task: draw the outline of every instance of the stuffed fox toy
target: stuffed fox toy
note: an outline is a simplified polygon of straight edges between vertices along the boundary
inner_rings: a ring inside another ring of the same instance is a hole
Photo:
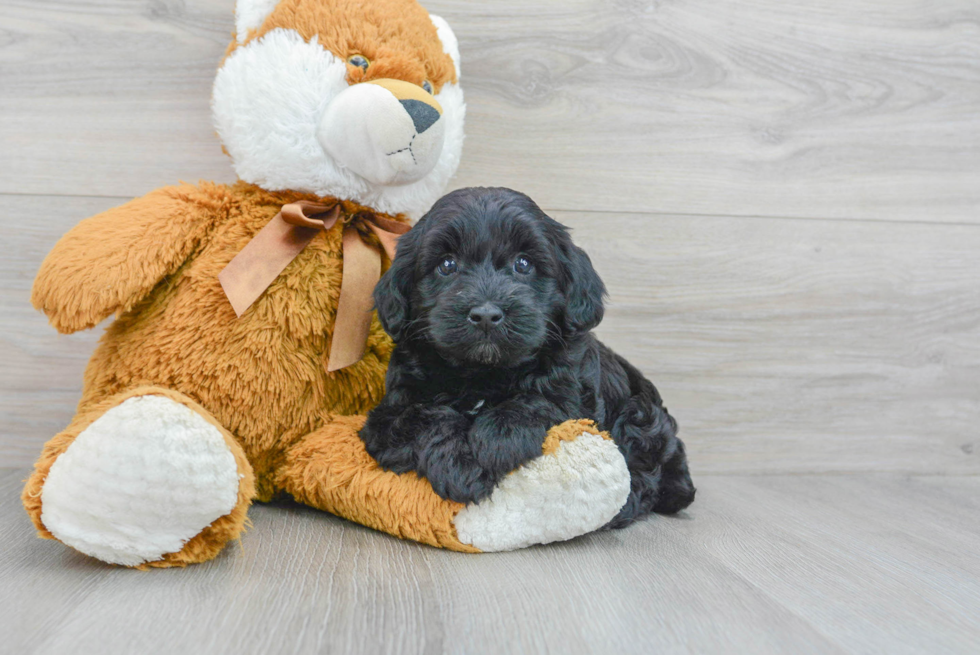
[[[425,479],[383,471],[367,454],[358,435],[366,414],[381,398],[392,344],[363,298],[389,262],[395,239],[440,196],[457,167],[462,146],[464,109],[457,42],[448,24],[409,0],[238,0],[235,35],[214,82],[212,105],[216,129],[240,179],[233,186],[207,183],[166,187],[79,223],[54,246],[35,279],[32,301],[61,333],[72,333],[114,316],[88,366],[77,413],[69,425],[45,445],[22,498],[39,533],[108,563],[144,568],[179,566],[211,559],[242,533],[250,503],[282,495],[403,538],[465,552],[504,550],[569,538],[597,529],[614,517],[629,492],[629,472],[615,445],[584,420],[561,424],[542,437],[542,455],[511,474],[479,505],[463,506],[438,497]]]

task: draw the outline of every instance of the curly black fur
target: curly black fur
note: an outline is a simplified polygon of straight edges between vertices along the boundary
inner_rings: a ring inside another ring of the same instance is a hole
[[[632,487],[630,498],[609,526],[622,527],[651,512],[674,513],[690,505],[695,495],[675,420],[669,415],[655,387],[634,367],[599,342],[590,331],[602,319],[605,288],[584,251],[573,244],[566,228],[543,213],[527,196],[504,188],[468,188],[446,195],[399,241],[396,259],[374,290],[380,320],[396,344],[387,373],[387,395],[369,415],[361,435],[369,452],[384,468],[398,472],[416,471],[428,479],[439,496],[466,503],[486,498],[504,475],[539,455],[547,428],[572,418],[591,418],[614,438],[629,465]]]

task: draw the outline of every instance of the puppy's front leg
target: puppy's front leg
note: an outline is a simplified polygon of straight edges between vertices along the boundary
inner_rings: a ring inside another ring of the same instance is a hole
[[[477,502],[489,496],[497,481],[481,464],[474,455],[467,436],[471,423],[470,419],[456,412],[459,418],[432,425],[430,429],[418,434],[418,473],[428,479],[434,490],[439,496],[461,503]]]
[[[453,435],[459,440],[464,440],[471,421],[448,406],[408,402],[408,396],[398,391],[390,392],[378,406],[370,412],[360,434],[367,451],[384,469],[402,473],[419,469],[419,453],[424,447],[424,442],[438,437],[447,438]]]
[[[503,477],[523,464],[541,455],[543,441],[549,428],[568,418],[567,413],[541,396],[519,396],[479,412],[470,426],[468,418],[451,410],[454,416],[445,415],[447,421],[432,425],[429,430],[418,434],[418,472],[429,480],[438,495],[462,503],[477,502],[489,496]],[[466,430],[461,436],[457,430],[465,423]]]
[[[368,452],[384,469],[400,473],[414,471],[428,480],[439,496],[458,502],[465,503],[479,500],[489,495],[494,487],[471,451],[466,437],[472,420],[449,406],[418,403],[399,404],[406,399],[398,393],[389,393],[380,405],[371,412],[360,434]]]
[[[469,443],[476,460],[487,472],[494,486],[506,475],[520,466],[542,454],[542,444],[549,428],[571,417],[557,405],[540,396],[522,395],[511,398],[504,402],[479,413],[469,431]]]

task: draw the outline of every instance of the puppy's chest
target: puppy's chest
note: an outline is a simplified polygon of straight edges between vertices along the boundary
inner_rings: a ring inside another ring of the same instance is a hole
[[[436,394],[433,399],[434,404],[448,406],[465,415],[474,417],[481,412],[501,403],[514,396],[514,392],[509,393],[501,389],[491,388],[481,388],[459,387],[454,390],[447,389]]]
[[[459,379],[448,377],[432,381],[427,390],[432,403],[448,406],[465,415],[473,416],[513,397],[519,393],[517,381],[497,378]]]
[[[534,396],[545,397],[559,405],[584,409],[588,403],[583,403],[582,394],[585,390],[578,385],[563,385],[560,395],[562,403],[558,398],[550,398],[550,394],[541,390],[533,378],[514,380],[457,380],[440,387],[434,394],[431,399],[435,404],[448,406],[465,415],[473,418],[501,404],[519,397]],[[576,414],[568,418],[592,418],[590,411],[580,416]]]

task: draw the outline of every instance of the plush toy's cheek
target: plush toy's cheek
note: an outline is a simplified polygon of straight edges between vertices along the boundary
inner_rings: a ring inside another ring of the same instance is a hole
[[[445,137],[445,122],[442,108],[434,98],[415,85],[396,80],[377,80],[351,86],[340,93],[329,103],[318,124],[317,138],[326,153],[340,166],[348,169],[373,184],[387,186],[408,184],[422,179],[435,167],[442,151]]]

